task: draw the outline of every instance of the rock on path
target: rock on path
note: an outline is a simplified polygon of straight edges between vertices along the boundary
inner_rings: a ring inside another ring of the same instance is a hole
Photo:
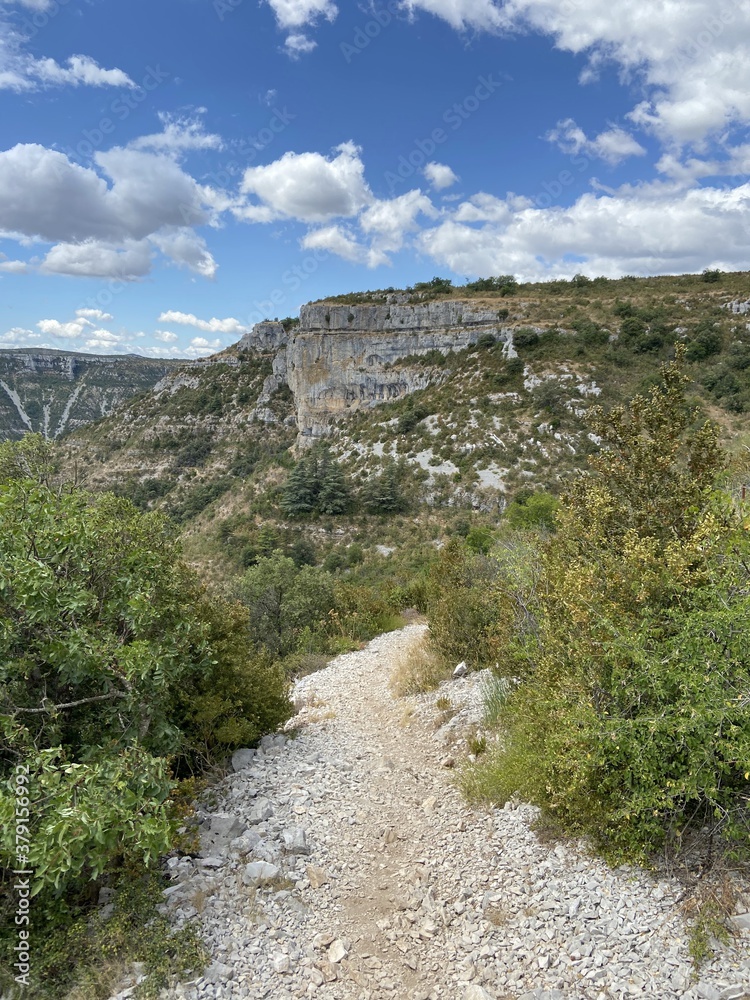
[[[324,670],[299,681],[294,692],[299,714],[288,726],[295,738],[265,737],[260,750],[235,754],[236,771],[214,789],[215,802],[202,815],[203,857],[170,859],[174,880],[164,905],[179,922],[199,914],[213,962],[200,978],[169,991],[168,998],[250,1000],[319,997],[329,1000],[483,1000],[575,998],[597,1000],[635,996],[729,1000],[750,993],[747,931],[694,979],[687,951],[687,934],[678,909],[679,886],[632,869],[612,871],[574,844],[541,844],[528,826],[536,811],[527,806],[474,813],[464,805],[445,766],[446,746],[430,715],[435,696],[393,701],[388,688],[390,665],[402,650],[419,639],[426,626],[413,625],[373,640],[364,650],[338,657]],[[441,686],[441,696],[476,707],[478,687],[470,677]]]

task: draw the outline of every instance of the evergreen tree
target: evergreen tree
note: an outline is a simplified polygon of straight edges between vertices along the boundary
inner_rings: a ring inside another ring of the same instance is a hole
[[[280,505],[285,514],[292,516],[300,516],[313,512],[315,505],[315,482],[312,478],[307,458],[303,458],[295,466],[288,478],[281,497]]]
[[[345,513],[349,509],[350,503],[349,490],[341,466],[328,455],[321,463],[321,474],[320,489],[317,499],[317,508],[320,513],[333,515]]]
[[[399,513],[405,511],[408,506],[408,502],[403,492],[401,483],[403,471],[396,462],[390,461],[384,467],[379,475],[370,479],[363,490],[362,499],[367,512],[376,514],[385,513]]]

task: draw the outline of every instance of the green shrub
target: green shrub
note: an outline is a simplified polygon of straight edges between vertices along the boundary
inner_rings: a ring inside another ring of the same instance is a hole
[[[677,363],[664,365],[662,384],[647,398],[636,397],[627,409],[594,412],[592,426],[606,443],[588,476],[580,477],[566,494],[558,515],[558,530],[545,545],[540,579],[530,606],[538,640],[531,647],[526,681],[515,689],[502,714],[504,739],[488,758],[478,784],[501,799],[516,792],[539,804],[569,831],[587,833],[610,858],[642,859],[655,850],[677,851],[701,830],[712,842],[706,853],[750,848],[746,808],[750,751],[750,712],[745,694],[750,687],[750,656],[745,638],[750,621],[750,544],[747,515],[714,489],[724,462],[713,427],[693,428],[694,416],[685,402],[680,348]]]

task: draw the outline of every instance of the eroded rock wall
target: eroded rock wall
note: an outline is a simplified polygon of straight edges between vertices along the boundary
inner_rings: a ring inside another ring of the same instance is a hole
[[[393,367],[394,363],[411,355],[422,355],[432,350],[447,353],[467,348],[486,332],[511,344],[511,330],[503,327],[496,311],[478,308],[467,302],[451,300],[421,304],[408,304],[345,306],[322,303],[302,306],[299,328],[292,331],[284,352],[285,378],[294,395],[301,444],[309,443],[329,433],[332,421],[358,409],[397,399],[430,383],[435,373],[419,365]]]

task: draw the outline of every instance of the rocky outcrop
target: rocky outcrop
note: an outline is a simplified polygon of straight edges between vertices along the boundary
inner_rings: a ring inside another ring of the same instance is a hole
[[[504,340],[512,351],[511,330],[502,326],[497,311],[478,308],[466,301],[450,300],[420,304],[394,304],[350,306],[319,303],[303,306],[298,329],[292,331],[284,351],[285,378],[294,395],[301,444],[309,443],[329,433],[332,421],[359,409],[396,399],[425,386],[435,379],[434,373],[422,365],[392,367],[396,362],[413,355],[423,355],[434,350],[446,353],[467,348],[485,333]]]
[[[252,329],[242,337],[236,346],[241,350],[252,350],[265,351],[277,349],[286,345],[290,337],[282,323],[274,321],[265,321],[255,325]]]

